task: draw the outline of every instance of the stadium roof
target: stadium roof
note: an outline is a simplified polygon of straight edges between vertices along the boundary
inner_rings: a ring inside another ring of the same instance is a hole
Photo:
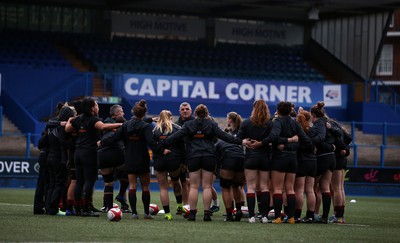
[[[217,17],[243,19],[272,20],[290,22],[308,22],[310,10],[314,10],[313,14],[318,14],[320,19],[334,18],[338,17],[365,14],[375,12],[390,11],[400,7],[400,1],[390,0],[295,0],[10,0],[7,2],[14,2],[36,4],[59,5],[101,9],[144,12],[162,13],[192,15],[207,17]]]

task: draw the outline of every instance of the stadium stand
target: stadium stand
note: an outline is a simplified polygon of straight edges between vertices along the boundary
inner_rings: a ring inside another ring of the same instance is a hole
[[[166,40],[119,37],[114,37],[111,41],[101,40],[82,41],[74,40],[74,45],[93,66],[100,72],[128,72],[179,75],[225,77],[246,78],[288,81],[299,81],[328,82],[322,75],[308,65],[304,58],[302,46],[289,47],[274,45],[247,45],[241,44],[219,43],[214,47],[207,47],[204,42],[196,41]]]
[[[28,32],[8,32],[2,34],[0,40],[0,64],[10,66],[15,66],[27,68],[43,68],[57,70],[74,70],[73,66],[62,56],[49,39],[44,36]]]
[[[96,70],[101,73],[135,73],[173,75],[182,75],[212,77],[222,77],[282,81],[305,81],[325,83],[330,83],[326,78],[308,64],[304,58],[303,46],[297,46],[291,47],[275,45],[251,45],[227,43],[219,43],[214,47],[207,47],[203,41],[191,41],[151,39],[120,37],[116,36],[111,41],[92,35],[69,35],[62,33],[49,33],[22,31],[9,31],[2,34],[0,41],[0,65],[14,66],[38,69],[42,68],[58,70],[69,70],[80,69],[75,65],[78,61],[91,64],[91,68],[82,71]],[[75,53],[81,60],[71,60],[71,53]]]

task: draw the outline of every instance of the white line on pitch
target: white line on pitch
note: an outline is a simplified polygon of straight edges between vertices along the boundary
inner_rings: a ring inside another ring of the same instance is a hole
[[[19,204],[5,203],[0,203],[0,205],[9,206],[22,206],[27,207],[31,207],[34,205],[23,204]]]
[[[363,227],[369,227],[370,225],[355,224],[352,224],[347,223],[343,224],[335,224],[337,225],[344,226],[348,226]]]

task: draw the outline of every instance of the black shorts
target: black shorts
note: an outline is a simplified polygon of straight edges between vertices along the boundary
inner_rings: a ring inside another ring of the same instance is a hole
[[[142,175],[145,174],[150,173],[150,161],[148,162],[139,162],[133,161],[135,162],[130,161],[126,161],[125,163],[125,167],[128,174]]]
[[[244,168],[247,169],[254,170],[269,171],[271,167],[271,161],[268,156],[250,156],[252,157],[247,157],[244,164]]]
[[[243,172],[244,170],[244,166],[245,158],[235,157],[229,157],[224,159],[223,159],[221,163],[221,169],[228,170],[236,172]]]
[[[317,172],[316,176],[320,176],[321,175],[328,170],[333,171],[335,168],[336,161],[334,153],[333,152],[331,153],[327,153],[319,155],[317,155]]]
[[[341,170],[345,168],[347,163],[347,160],[345,156],[340,155],[336,155],[335,160],[336,158],[335,170]]]
[[[161,172],[168,171],[166,172],[171,172],[175,171],[180,168],[181,164],[181,161],[178,159],[173,159],[175,158],[167,159],[162,158],[154,160],[154,169],[157,171]]]
[[[184,157],[180,159],[181,164],[187,166],[187,162],[185,158],[185,156],[182,156]]]
[[[274,155],[272,159],[272,161],[271,170],[276,171],[288,173],[296,173],[297,171],[298,164],[297,157],[296,153],[287,153],[289,154],[283,153],[279,153],[275,155]]]
[[[97,172],[97,153],[95,150],[87,149],[77,149],[75,152],[74,156],[74,160],[75,168],[84,168],[89,170],[93,170]]]
[[[210,156],[206,157],[198,157],[192,158],[187,160],[188,170],[189,172],[193,172],[197,171],[201,169],[211,172],[215,172],[217,163],[217,161],[216,157]]]
[[[303,159],[298,161],[298,167],[296,175],[296,177],[303,177],[308,176],[315,177],[317,170],[317,160],[315,159]]]
[[[101,169],[110,168],[114,168],[120,166],[124,163],[125,160],[124,155],[124,151],[120,149],[109,149],[111,150],[98,151],[97,154],[97,160],[98,168]]]

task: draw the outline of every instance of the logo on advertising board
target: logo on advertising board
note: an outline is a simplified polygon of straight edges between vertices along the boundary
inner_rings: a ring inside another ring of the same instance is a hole
[[[28,176],[37,176],[39,171],[37,160],[38,159],[31,158],[33,159],[25,159],[21,160],[18,158],[4,158],[0,157],[0,176],[9,177],[17,176],[18,177],[23,176],[21,177]]]
[[[388,168],[348,168],[349,172],[345,174],[348,178],[347,182],[366,183],[387,183],[396,184],[400,183],[400,172],[398,169]]]
[[[35,172],[39,174],[40,167],[39,163],[36,163],[34,166],[34,168]]]
[[[342,106],[342,94],[341,85],[324,85],[323,88],[323,98],[324,102],[327,107],[333,107]]]
[[[163,109],[175,109],[171,107],[178,105],[173,102],[179,103],[183,100],[193,103],[201,103],[213,106],[213,116],[224,116],[232,109],[243,112],[249,111],[245,106],[249,106],[254,100],[262,99],[266,101],[269,106],[274,107],[281,101],[293,102],[297,106],[310,107],[318,101],[325,100],[325,104],[331,107],[344,108],[347,103],[346,98],[347,90],[345,85],[325,85],[320,83],[304,82],[297,82],[266,80],[258,80],[236,79],[200,77],[158,75],[128,74],[124,74],[122,80],[122,97],[129,102],[136,102],[138,98],[142,99],[146,99],[154,110]]]

